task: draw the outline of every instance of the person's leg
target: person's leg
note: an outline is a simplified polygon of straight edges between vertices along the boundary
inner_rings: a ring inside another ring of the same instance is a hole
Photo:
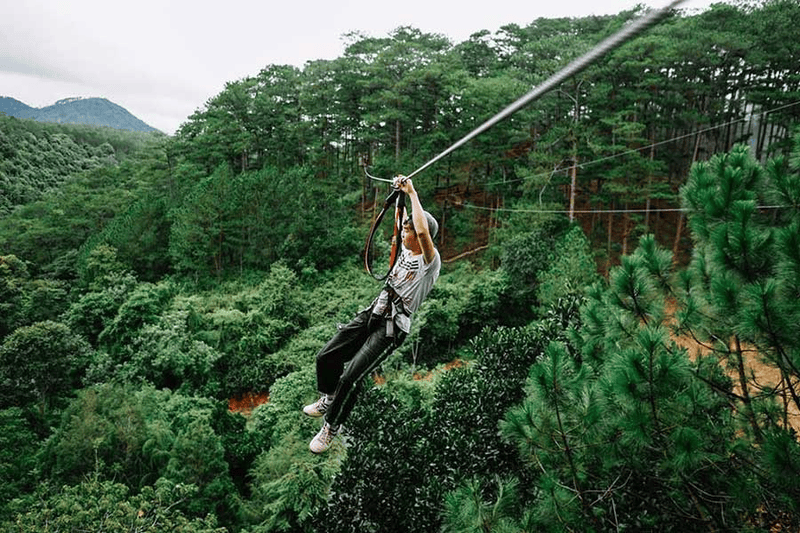
[[[369,327],[370,310],[365,310],[356,315],[348,324],[340,325],[336,333],[318,353],[316,359],[317,386],[320,393],[332,396],[336,391],[340,377],[343,373],[345,364],[356,354],[369,336]]]
[[[307,415],[315,418],[323,416],[332,402],[341,375],[345,365],[357,352],[369,335],[369,329],[375,325],[370,323],[370,310],[365,310],[357,314],[348,324],[338,324],[336,333],[318,353],[316,357],[316,368],[318,389],[320,396],[317,401],[303,407],[303,412]]]
[[[405,334],[400,330],[395,338],[386,335],[385,319],[381,319],[377,328],[372,331],[366,341],[349,363],[341,377],[333,401],[326,406],[325,421],[321,429],[309,444],[310,451],[317,454],[325,452],[331,445],[340,428],[341,424],[346,420],[354,406],[363,381],[393,350],[404,338]]]
[[[386,335],[385,319],[378,320],[380,327],[374,329],[350,362],[340,377],[333,401],[327,407],[325,418],[326,422],[336,430],[346,420],[353,408],[364,379],[380,365],[404,339],[405,333],[397,329],[394,338]]]

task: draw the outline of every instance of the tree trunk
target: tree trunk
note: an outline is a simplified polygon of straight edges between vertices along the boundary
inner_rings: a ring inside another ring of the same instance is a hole
[[[570,223],[574,222],[575,215],[574,214],[575,206],[576,186],[577,164],[577,157],[576,148],[577,147],[573,146],[573,163],[570,172],[571,179],[570,186],[569,221],[570,219]]]
[[[684,221],[685,216],[682,211],[679,215],[676,233],[673,245],[673,263],[678,263],[678,253]]]
[[[395,162],[398,163],[400,159],[400,153],[401,143],[400,139],[401,129],[400,120],[396,118],[395,125]]]
[[[751,425],[757,442],[762,442],[763,438],[758,422],[752,409],[752,405],[749,390],[746,371],[744,363],[744,358],[738,334],[735,338],[735,349],[733,352],[736,358],[735,362],[741,389],[741,395],[744,406],[744,411],[748,420]]]
[[[607,235],[607,253],[606,274],[610,273],[611,263],[611,252],[612,234],[613,218],[613,214],[610,209],[608,214]],[[613,202],[612,204],[611,204],[613,209]]]
[[[648,168],[647,194],[645,216],[645,231],[649,232],[652,187],[652,171]],[[651,169],[654,160],[655,148],[655,136],[652,132],[650,140],[651,144],[650,149],[650,157]]]
[[[628,245],[628,238],[631,231],[632,226],[630,222],[630,217],[628,213],[623,214],[623,224],[622,233],[623,231],[622,240],[622,250],[621,255],[623,256],[627,255]],[[625,208],[627,211],[628,205],[626,204]]]
[[[796,408],[800,410],[800,395],[792,382],[792,374],[781,367],[781,375],[784,382],[783,392],[784,412],[784,426],[789,428],[788,421],[788,413],[789,397],[793,400]]]
[[[673,246],[673,262],[677,263],[678,259],[678,253],[681,236],[684,223],[685,214],[681,211],[679,216],[676,233]],[[696,137],[692,160],[692,164],[696,163],[699,150],[700,136],[698,133]]]

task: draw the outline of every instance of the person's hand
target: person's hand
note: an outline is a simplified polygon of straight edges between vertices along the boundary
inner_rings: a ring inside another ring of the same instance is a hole
[[[397,189],[401,190],[407,194],[413,194],[415,191],[413,185],[412,180],[402,175],[399,175],[394,178],[393,186]]]

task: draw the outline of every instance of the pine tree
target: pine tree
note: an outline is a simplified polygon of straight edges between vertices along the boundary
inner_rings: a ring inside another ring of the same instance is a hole
[[[776,157],[763,167],[756,162],[746,146],[737,146],[728,154],[716,156],[707,164],[699,164],[694,167],[682,194],[695,241],[694,258],[681,283],[682,310],[678,316],[681,331],[703,342],[712,355],[735,376],[736,386],[724,391],[742,422],[740,430],[747,432],[759,446],[757,457],[764,469],[765,488],[773,485],[780,488],[773,497],[765,489],[763,497],[783,501],[796,513],[800,499],[800,449],[797,439],[797,419],[790,418],[800,407],[800,341],[796,333],[800,318],[800,203],[800,136],[796,136],[794,153],[790,158]],[[779,383],[765,383],[756,377],[750,366],[757,362],[778,370]]]
[[[502,426],[503,434],[517,445],[533,472],[538,472],[538,493],[528,504],[532,525],[551,531],[642,529],[666,531],[697,531],[720,527],[756,510],[745,496],[753,490],[751,473],[742,467],[744,460],[751,459],[750,448],[737,455],[736,426],[728,422],[733,412],[725,396],[718,395],[696,376],[690,359],[670,336],[670,314],[666,312],[674,277],[671,254],[657,246],[651,235],[643,239],[634,255],[623,257],[622,264],[611,271],[608,285],[595,284],[581,313],[582,327],[573,337],[573,345],[580,348],[580,357],[570,360],[566,347],[551,343],[543,360],[532,367],[528,382],[528,396],[522,404],[508,412]]]
[[[494,501],[486,502],[484,495],[485,488],[479,479],[475,479],[458,489],[447,494],[444,501],[446,518],[442,530],[446,533],[518,533],[520,529],[517,523],[507,515],[513,512],[518,503],[518,484],[517,480],[504,481],[497,478],[497,495]]]

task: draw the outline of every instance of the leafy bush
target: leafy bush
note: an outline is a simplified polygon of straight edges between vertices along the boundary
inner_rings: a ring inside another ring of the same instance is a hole
[[[60,424],[47,441],[40,457],[40,469],[48,478],[69,483],[77,482],[90,473],[96,472],[106,478],[116,477],[130,487],[139,488],[158,479],[167,463],[174,436],[170,422],[158,414],[159,404],[167,401],[169,393],[146,389],[140,392],[130,386],[125,387],[106,384],[82,390],[64,412]]]
[[[469,344],[476,360],[471,366],[453,369],[442,376],[437,386],[431,409],[430,443],[427,450],[431,457],[440,457],[431,466],[431,473],[446,482],[449,490],[462,481],[484,472],[493,472],[503,476],[515,471],[517,458],[513,449],[499,439],[497,421],[502,419],[504,411],[523,397],[523,385],[529,367],[540,357],[545,340],[532,329],[499,328],[495,330],[486,330]]]
[[[506,307],[508,291],[512,288],[507,271],[503,268],[494,270],[484,270],[476,272],[472,281],[469,285],[463,312],[459,319],[459,337],[463,339],[472,338],[479,334],[484,328],[493,328],[497,326],[512,326],[519,325],[515,317],[510,316]]]
[[[315,521],[318,532],[381,531],[435,531],[438,522],[440,491],[438,477],[430,472],[430,467],[443,458],[434,456],[425,437],[430,429],[427,422],[427,408],[423,411],[406,406],[377,387],[365,387],[359,398],[359,402],[345,425],[348,459],[343,463],[341,472],[334,480],[328,500],[328,507],[319,509]]]
[[[16,329],[0,346],[0,393],[3,407],[33,403],[38,405],[40,414],[44,414],[54,399],[70,394],[74,387],[78,386],[82,373],[88,365],[92,350],[86,341],[72,332],[65,324],[50,321],[46,321]]]
[[[501,241],[501,266],[508,274],[510,287],[509,304],[513,306],[511,312],[519,312],[525,324],[525,317],[531,318],[530,302],[535,301],[535,297],[540,275],[549,265],[548,259],[555,247],[555,243],[563,231],[563,222],[555,220],[535,220]]]
[[[270,390],[270,401],[258,407],[254,412],[248,430],[265,440],[268,447],[256,460],[250,474],[252,478],[252,496],[249,506],[250,521],[257,525],[252,529],[253,533],[276,531],[311,531],[313,518],[317,511],[325,507],[328,495],[328,488],[334,475],[339,469],[341,447],[335,446],[324,456],[313,456],[308,450],[308,443],[319,428],[319,421],[310,419],[301,413],[302,406],[314,400],[317,396],[315,389],[316,381],[313,365],[307,365],[303,369],[276,380]]]
[[[112,323],[118,311],[138,283],[135,277],[116,259],[116,250],[107,246],[100,246],[89,253],[82,271],[82,279],[88,290],[82,293],[66,312],[66,321],[72,329],[86,337],[91,343],[96,344],[103,330]]]
[[[231,479],[228,464],[225,460],[225,452],[221,439],[213,430],[210,412],[201,416],[196,416],[184,427],[175,432],[175,438],[170,451],[170,457],[162,476],[173,483],[197,487],[198,491],[191,499],[181,504],[180,508],[189,516],[202,517],[210,512],[227,524],[239,522],[238,513],[239,501],[238,494]]]
[[[278,353],[287,342],[308,324],[307,302],[294,272],[281,263],[276,263],[257,286],[236,287],[239,291],[221,301],[212,298],[188,302],[198,320],[194,327],[195,338],[203,341],[225,356],[218,359],[215,370],[219,375],[220,394],[229,397],[255,391],[267,390],[277,378],[294,370],[297,366]]]
[[[543,326],[527,328],[499,328],[494,331],[487,329],[470,344],[475,360],[470,364],[450,369],[437,377],[432,398],[423,389],[429,385],[422,385],[419,393],[411,393],[411,385],[366,388],[346,425],[348,456],[334,482],[328,508],[320,520],[319,531],[351,531],[354,525],[364,531],[436,531],[442,523],[441,507],[445,494],[466,481],[488,472],[509,476],[520,471],[520,463],[514,447],[500,440],[497,423],[507,409],[524,396],[522,388],[530,366],[539,356],[554,327]],[[567,324],[573,322],[576,306],[572,308]],[[563,324],[559,322],[560,335],[564,335]]]
[[[113,319],[103,330],[98,337],[98,343],[102,345],[110,352],[122,360],[130,356],[130,349],[134,339],[138,336],[145,326],[156,323],[175,293],[175,286],[169,282],[163,282],[158,284],[144,283],[137,284],[126,296],[124,301],[119,307]]]
[[[176,311],[166,313],[154,324],[144,326],[131,344],[130,350],[132,354],[129,360],[119,363],[118,378],[124,381],[133,383],[143,381],[149,382],[159,388],[165,387],[188,394],[202,392],[210,396],[216,395],[222,387],[220,379],[213,371],[222,354],[202,341],[193,339],[188,330],[187,323],[188,311]]]
[[[415,368],[419,365],[425,367],[430,367],[450,358],[450,354],[458,339],[458,321],[462,307],[461,303],[458,299],[442,297],[439,291],[439,297],[429,297],[412,319],[412,328],[410,333],[400,349],[400,353],[405,353],[408,361]]]
[[[194,483],[202,493],[209,484],[230,482],[226,468],[222,468],[222,446],[211,425],[215,408],[212,401],[174,394],[167,390],[155,390],[151,385],[138,388],[128,385],[104,384],[83,389],[64,412],[60,423],[43,448],[40,459],[42,473],[52,479],[70,483],[77,482],[93,471],[105,479],[114,478],[135,489],[151,484],[168,473],[176,477],[174,481]],[[194,439],[204,439],[204,444],[190,453],[187,446]]]
[[[398,350],[413,367],[419,366],[430,367],[452,360],[454,352],[464,345],[465,340],[476,336],[483,328],[506,324],[514,320],[505,313],[504,304],[509,282],[506,272],[502,270],[477,270],[468,265],[461,265],[452,271],[442,274],[424,303],[412,319],[412,329],[403,346]]]
[[[187,533],[225,533],[228,529],[219,527],[213,513],[200,518],[187,517],[179,508],[182,503],[193,500],[197,493],[197,487],[172,483],[165,480],[152,487],[144,487],[140,492],[132,494],[129,488],[123,484],[94,476],[76,485],[56,487],[48,484],[40,485],[32,496],[16,499],[10,507],[6,518],[0,519],[0,527],[5,531],[17,531],[21,533],[31,533],[47,531],[135,531],[145,533],[157,533],[165,531],[179,531]]]
[[[299,433],[301,438],[311,438],[318,429],[318,424],[304,416],[300,416],[302,407],[315,400],[318,396],[316,389],[316,373],[313,365],[307,365],[301,369],[276,380],[270,389],[270,401],[255,410],[250,421],[250,426],[253,431],[261,434],[269,446],[277,446],[288,434]]]
[[[69,307],[68,295],[70,290],[68,284],[60,280],[44,279],[36,279],[30,281],[24,288],[24,294],[22,306],[22,321],[27,325],[37,322],[49,321],[60,321],[63,314]]]
[[[536,297],[541,309],[546,309],[560,298],[574,294],[582,294],[585,288],[598,280],[597,268],[592,256],[589,242],[579,225],[575,225],[559,239],[548,259],[547,266],[539,275],[539,281],[536,291]]]
[[[36,452],[38,440],[30,427],[22,409],[15,407],[0,410],[0,516],[4,516],[2,509],[10,500],[33,489],[35,482],[33,472],[36,465]]]
[[[248,498],[250,494],[248,474],[257,456],[270,445],[266,436],[259,432],[248,429],[248,418],[241,413],[230,411],[228,402],[218,401],[214,407],[211,423],[214,431],[220,438],[224,451],[224,455],[231,477],[242,498]]]
[[[326,507],[329,487],[332,479],[339,467],[339,458],[335,449],[329,450],[329,454],[321,457],[310,455],[308,448],[309,435],[305,438],[296,433],[285,434],[276,445],[259,456],[251,472],[253,481],[252,497],[249,503],[251,516],[250,520],[256,524],[248,530],[254,533],[283,532],[312,532],[317,511]]]

